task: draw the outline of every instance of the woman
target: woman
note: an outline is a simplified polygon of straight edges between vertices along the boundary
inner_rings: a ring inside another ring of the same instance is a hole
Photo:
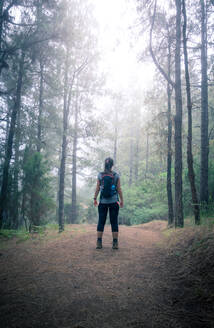
[[[110,222],[111,224],[113,241],[112,248],[114,249],[118,249],[118,220],[119,206],[123,208],[123,197],[121,188],[120,183],[120,178],[118,174],[112,170],[113,164],[114,164],[113,159],[109,157],[105,159],[104,166],[104,172],[99,172],[98,177],[97,184],[94,197],[94,206],[98,206],[97,197],[100,191],[100,200],[98,208],[99,218],[97,229],[97,249],[102,249],[102,239],[104,228],[106,221],[108,211],[109,209]],[[120,203],[118,202],[120,198]]]

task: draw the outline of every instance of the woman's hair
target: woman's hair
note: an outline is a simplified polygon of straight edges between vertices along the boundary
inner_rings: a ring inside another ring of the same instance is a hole
[[[106,172],[110,172],[112,167],[114,164],[114,162],[112,158],[109,157],[105,159],[104,166],[104,171]]]

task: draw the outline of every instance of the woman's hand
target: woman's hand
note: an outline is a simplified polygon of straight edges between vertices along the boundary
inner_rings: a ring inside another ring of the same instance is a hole
[[[98,206],[98,203],[96,199],[94,199],[94,205],[95,207]]]
[[[123,201],[120,201],[120,207],[123,208],[124,204],[123,205]]]
[[[123,206],[123,201],[118,202],[120,201],[117,202],[118,206],[122,208]]]

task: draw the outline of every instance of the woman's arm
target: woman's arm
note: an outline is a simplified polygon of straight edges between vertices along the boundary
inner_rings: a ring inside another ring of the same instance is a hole
[[[98,178],[96,188],[94,196],[94,206],[97,206],[98,205],[97,201],[97,197],[99,193],[100,189],[100,182]]]
[[[120,182],[120,178],[119,177],[117,184],[117,190],[119,195],[120,201],[120,207],[123,207],[123,196]]]

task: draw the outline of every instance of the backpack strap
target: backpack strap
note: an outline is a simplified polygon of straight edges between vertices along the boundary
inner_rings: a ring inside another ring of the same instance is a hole
[[[113,173],[108,173],[102,172],[101,175],[101,184],[103,182],[104,183],[103,177],[104,178],[106,176],[108,176],[112,178],[112,185],[114,182],[114,173],[112,172]]]
[[[114,179],[115,186],[117,187],[118,179],[119,178],[117,173],[116,172],[112,172]]]
[[[114,182],[116,187],[117,187],[118,179],[117,173],[113,171],[111,173],[101,172],[100,173],[100,177],[99,181],[100,179],[100,183],[101,185],[104,176],[111,176],[113,179],[112,185]]]

